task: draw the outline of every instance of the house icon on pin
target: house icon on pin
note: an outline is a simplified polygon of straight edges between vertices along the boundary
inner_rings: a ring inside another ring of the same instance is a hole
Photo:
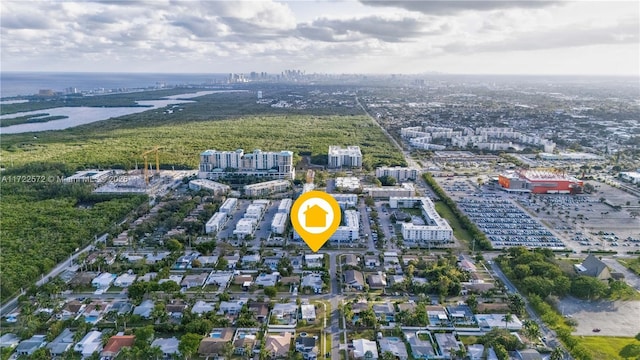
[[[307,206],[307,208],[304,212],[305,218],[305,227],[326,227],[326,217],[328,213],[324,209],[317,205]]]

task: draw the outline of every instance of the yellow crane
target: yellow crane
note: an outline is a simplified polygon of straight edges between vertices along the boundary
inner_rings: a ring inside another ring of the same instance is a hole
[[[148,186],[149,183],[148,162],[148,155],[152,153],[155,153],[155,157],[156,167],[155,172],[158,176],[159,174],[159,150],[162,148],[157,146],[154,148],[143,153],[142,156],[144,160],[144,172],[143,170],[145,182]]]

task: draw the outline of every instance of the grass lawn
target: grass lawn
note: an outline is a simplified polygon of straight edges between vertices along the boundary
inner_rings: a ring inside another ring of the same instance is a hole
[[[588,336],[578,338],[581,344],[585,346],[592,354],[594,360],[606,360],[629,359],[637,359],[640,354],[636,354],[635,356],[625,358],[621,356],[620,352],[628,345],[635,345],[640,346],[640,341],[635,340],[634,338],[622,337],[610,337]]]
[[[375,341],[376,337],[376,334],[374,329],[367,329],[363,330],[355,331],[348,333],[348,339],[350,342],[355,339],[367,339],[373,341]]]
[[[448,221],[453,230],[454,235],[458,240],[464,241],[470,245],[472,241],[472,237],[467,230],[463,229],[460,223],[451,210],[445,203],[439,201],[435,203],[435,208],[439,215],[444,218]]]
[[[617,261],[624,266],[636,274],[640,275],[640,257],[637,257],[637,258],[629,260],[625,259],[618,259]]]

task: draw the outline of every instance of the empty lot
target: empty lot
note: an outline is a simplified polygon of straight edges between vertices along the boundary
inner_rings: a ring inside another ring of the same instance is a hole
[[[581,300],[568,297],[560,300],[559,310],[565,314],[572,317],[578,324],[574,333],[576,335],[620,336],[634,336],[640,332],[640,301],[595,301]],[[600,328],[600,332],[593,332],[593,328]]]

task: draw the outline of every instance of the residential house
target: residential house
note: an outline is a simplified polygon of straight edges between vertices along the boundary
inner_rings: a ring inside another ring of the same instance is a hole
[[[137,281],[144,282],[149,282],[156,279],[158,275],[157,272],[149,272],[145,274],[138,277],[137,280]]]
[[[305,263],[307,268],[320,268],[324,267],[324,254],[307,254],[303,257],[305,257]]]
[[[357,290],[362,291],[365,285],[364,278],[362,272],[355,270],[345,270],[344,273],[344,283],[351,288]]]
[[[106,272],[104,272],[99,275],[91,281],[92,286],[98,289],[104,289],[102,290],[109,288],[115,279],[117,275]]]
[[[302,304],[301,307],[301,311],[302,319],[306,321],[311,323],[315,322],[316,318],[316,310],[314,305],[308,304]]]
[[[226,289],[233,277],[233,272],[229,271],[214,271],[209,274],[206,284],[213,284],[217,285],[222,289]]]
[[[183,279],[181,283],[181,286],[188,289],[192,287],[203,287],[205,283],[207,280],[209,274],[205,272],[203,273],[186,275]]]
[[[484,357],[484,345],[480,344],[473,344],[467,346],[467,354],[470,360],[482,360]]]
[[[282,285],[299,285],[300,283],[300,278],[298,275],[294,275],[292,276],[284,277],[280,278],[279,283]]]
[[[324,283],[322,279],[322,275],[317,273],[309,273],[302,278],[301,286],[304,288],[307,287],[311,288],[316,293],[318,293],[322,291],[324,284]]]
[[[290,302],[288,303],[279,303],[275,304],[271,312],[269,327],[288,327],[295,326],[297,322],[297,313],[298,307],[295,302]]]
[[[380,351],[383,355],[386,352],[391,352],[397,360],[408,360],[408,355],[406,347],[404,342],[400,338],[396,337],[383,337],[378,339],[380,347]]]
[[[371,269],[379,267],[381,264],[378,256],[368,255],[364,257],[364,263],[365,267]]]
[[[65,320],[74,317],[80,313],[84,309],[85,305],[79,301],[74,299],[66,303],[63,307],[60,313],[56,316],[58,319]]]
[[[278,263],[280,262],[282,258],[282,254],[279,255],[271,256],[264,257],[263,261],[263,265],[269,268],[273,271],[277,270]]]
[[[113,285],[117,287],[127,287],[131,285],[136,279],[137,277],[138,276],[132,273],[124,273],[119,276],[114,280]]]
[[[277,283],[279,279],[280,275],[278,272],[274,272],[270,274],[265,273],[261,273],[257,276],[255,280],[255,284],[262,287],[275,286]]]
[[[180,285],[184,276],[179,274],[171,274],[168,279],[161,279],[157,282],[160,284],[170,281],[172,281],[179,285]]]
[[[581,264],[574,265],[578,274],[586,276],[594,277],[601,280],[607,280],[612,277],[609,269],[605,263],[592,254],[589,254]]]
[[[289,352],[292,336],[291,332],[284,332],[279,334],[267,334],[265,338],[265,344],[264,346],[266,350],[270,355],[271,359],[283,359],[287,357]]]
[[[192,315],[193,314],[202,315],[207,313],[212,312],[215,310],[215,304],[213,303],[207,302],[200,300],[198,300],[193,306],[191,310]]]
[[[384,321],[393,321],[395,314],[395,309],[393,304],[389,302],[384,302],[382,303],[373,303],[372,309],[376,315],[377,318]]]
[[[183,270],[192,268],[192,264],[193,260],[197,259],[201,254],[197,252],[189,252],[184,255],[179,257],[176,261],[173,267],[175,269]]]
[[[386,276],[387,275],[382,272],[378,272],[377,274],[369,274],[367,277],[367,284],[369,285],[370,289],[382,289],[386,288],[387,284]]]
[[[214,255],[212,256],[204,256],[200,255],[197,259],[203,267],[208,268],[216,267],[214,266],[218,263],[219,257]]]
[[[33,335],[32,337],[26,340],[21,341],[16,347],[15,352],[18,356],[29,356],[33,354],[37,350],[43,347],[46,343],[46,335]]]
[[[227,262],[227,268],[230,269],[235,269],[240,259],[240,256],[236,254],[237,255],[228,255],[223,257]]]
[[[20,342],[20,338],[16,335],[11,333],[3,334],[0,338],[0,349],[5,348],[12,348],[17,346]]]
[[[89,331],[79,342],[75,344],[74,349],[75,352],[79,352],[82,356],[84,358],[91,356],[95,352],[100,352],[102,349],[102,332],[98,331]]]
[[[269,312],[269,308],[267,303],[261,302],[251,302],[249,305],[249,310],[254,313],[254,315],[259,322],[262,323],[267,319]]]
[[[261,260],[261,256],[258,254],[250,254],[248,255],[244,255],[241,259],[241,264],[244,269],[247,269],[254,268],[259,264]]]
[[[412,263],[416,264],[420,261],[419,260],[418,256],[414,255],[403,255],[402,257],[402,261],[405,266],[409,265],[409,263],[414,262]]]
[[[166,304],[166,310],[170,317],[177,319],[182,318],[183,313],[187,307],[187,303],[182,300],[170,300],[170,302]]]
[[[343,258],[344,258],[344,265],[347,266],[356,267],[360,267],[360,258],[354,254],[345,254]]]
[[[352,341],[353,345],[353,355],[355,359],[377,360],[379,357],[376,342],[365,339],[356,339]]]
[[[505,318],[505,314],[478,314],[474,316],[481,330],[488,331],[494,328],[505,328],[505,325],[508,330],[513,331],[518,331],[522,329],[523,325],[516,315],[511,314],[511,320],[505,324]]]
[[[213,357],[221,355],[224,353],[225,344],[233,342],[232,341],[235,330],[232,328],[222,328],[220,329],[213,329],[211,333],[201,341],[198,350],[198,354],[204,357]]]
[[[537,350],[533,349],[524,349],[522,350],[516,350],[516,354],[518,355],[518,359],[523,360],[542,360],[543,358],[539,352]]]
[[[152,312],[154,308],[154,304],[153,300],[149,299],[145,300],[139,305],[134,308],[133,315],[138,315],[142,317],[147,319],[151,317],[151,312]]]
[[[246,299],[238,299],[240,300],[226,301],[222,301],[220,304],[219,312],[220,314],[231,315],[235,315],[239,314],[244,305],[246,304],[248,300]]]
[[[387,276],[387,285],[390,287],[397,284],[402,284],[405,280],[405,279],[404,275],[389,275],[391,276]]]
[[[133,306],[130,302],[126,301],[120,301],[114,300],[116,301],[112,302],[109,308],[109,312],[115,312],[119,315],[122,315],[127,314],[131,312],[133,308]]]
[[[315,360],[317,357],[316,337],[306,336],[297,336],[295,342],[295,350],[303,354],[303,358],[306,360]]]
[[[429,324],[436,326],[441,325],[449,325],[449,319],[445,308],[441,306],[437,305],[430,305],[425,307],[429,320]]]
[[[249,283],[249,286],[253,281],[253,276],[249,274],[238,274],[234,276],[233,282],[234,284],[243,286],[247,283]]]
[[[406,332],[404,333],[411,350],[412,355],[414,359],[433,359],[436,355],[434,348],[429,340],[422,340],[419,336],[419,334],[424,334],[430,338],[429,332],[426,331],[422,332]]]
[[[260,344],[257,340],[258,329],[237,329],[234,338],[233,342],[234,350],[234,354],[241,356],[247,354],[252,354],[255,352],[259,352],[259,348]]]
[[[303,267],[304,258],[301,256],[289,256],[291,264],[292,265],[294,270],[301,270]]]
[[[474,323],[474,315],[469,306],[465,305],[451,305],[446,307],[447,312],[451,321],[458,323]]]
[[[102,350],[101,355],[104,360],[108,360],[116,358],[117,356],[124,347],[132,347],[135,341],[135,335],[125,335],[122,333],[118,333],[120,334],[110,337],[107,343]]]
[[[152,341],[151,347],[159,347],[163,354],[163,358],[167,359],[171,359],[180,353],[178,349],[179,345],[179,341],[175,336],[170,338],[157,338]]]
[[[458,341],[453,333],[434,333],[435,340],[442,354],[446,358],[451,358],[456,351],[460,350],[463,345],[462,343]]]

